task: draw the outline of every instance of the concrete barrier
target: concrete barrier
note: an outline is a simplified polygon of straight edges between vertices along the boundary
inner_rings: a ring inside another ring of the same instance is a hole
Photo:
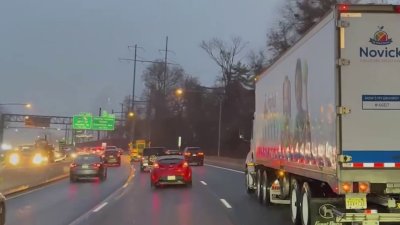
[[[232,158],[226,157],[208,156],[205,156],[205,163],[223,167],[225,167],[242,171],[244,170],[245,161],[244,157],[243,159]]]
[[[65,160],[66,161],[62,161],[54,163],[50,163],[46,165],[36,166],[24,166],[20,167],[4,166],[0,171],[0,192],[7,196],[39,186],[43,185],[56,180],[64,178],[68,176],[70,162]]]

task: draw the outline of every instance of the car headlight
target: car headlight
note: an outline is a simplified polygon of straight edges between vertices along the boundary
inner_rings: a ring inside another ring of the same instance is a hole
[[[19,154],[15,153],[12,153],[9,157],[9,163],[13,165],[18,165],[20,162],[20,158]]]
[[[77,156],[77,154],[75,153],[71,153],[71,157],[74,158],[78,157]]]
[[[41,162],[44,162],[44,159],[41,154],[37,153],[38,154],[35,154],[32,160],[33,164],[37,164],[36,165],[43,163]]]

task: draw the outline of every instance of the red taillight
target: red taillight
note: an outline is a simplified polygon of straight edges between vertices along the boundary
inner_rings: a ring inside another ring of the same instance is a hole
[[[199,156],[203,156],[205,154],[203,152],[199,152],[198,154]]]
[[[95,163],[91,165],[94,166],[98,168],[102,165],[99,163]]]
[[[154,163],[153,166],[153,168],[159,168],[159,164],[158,163]]]
[[[396,13],[400,13],[400,5],[395,5],[394,8],[394,10]]]
[[[358,188],[360,193],[369,193],[370,191],[370,183],[368,182],[359,182],[358,184]]]
[[[77,164],[75,163],[71,163],[70,166],[70,168],[73,168],[77,166]]]
[[[341,12],[345,12],[349,10],[349,9],[348,5],[346,5],[342,4],[338,6],[338,10]]]
[[[187,168],[189,166],[187,162],[184,162],[182,165],[182,167]]]
[[[186,156],[190,156],[192,154],[190,152],[186,152],[185,155]]]

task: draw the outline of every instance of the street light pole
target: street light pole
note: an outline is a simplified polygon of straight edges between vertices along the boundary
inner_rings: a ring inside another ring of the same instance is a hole
[[[219,98],[219,115],[218,132],[218,143],[217,156],[220,157],[220,153],[221,137],[221,127],[222,111],[222,98]]]

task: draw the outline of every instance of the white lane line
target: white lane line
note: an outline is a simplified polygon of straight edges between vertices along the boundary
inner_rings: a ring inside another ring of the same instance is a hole
[[[244,172],[242,171],[231,169],[223,167],[213,165],[207,164],[203,164],[207,166],[216,168],[225,170],[238,173],[244,174]]]
[[[94,209],[93,212],[98,212],[99,211],[109,203],[105,202],[103,203]]]
[[[126,183],[121,187],[126,188],[128,185],[128,183]]]
[[[206,182],[202,181],[200,181],[202,184],[206,186],[208,184]]]
[[[225,206],[225,207],[230,209],[233,207],[224,199],[220,199],[220,200]]]

